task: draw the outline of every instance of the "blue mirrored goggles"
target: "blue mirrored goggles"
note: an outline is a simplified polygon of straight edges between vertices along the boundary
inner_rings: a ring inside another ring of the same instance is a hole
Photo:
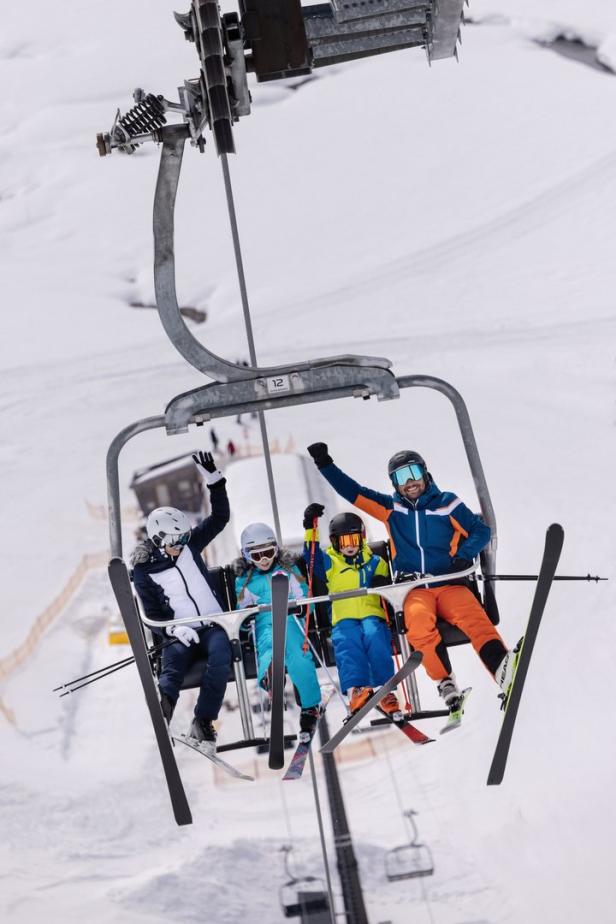
[[[424,467],[418,463],[409,463],[395,470],[392,474],[392,479],[397,486],[401,486],[410,480],[417,481],[423,479],[426,473]]]

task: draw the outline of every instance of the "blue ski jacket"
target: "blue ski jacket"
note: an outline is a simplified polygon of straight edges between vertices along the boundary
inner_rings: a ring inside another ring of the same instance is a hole
[[[423,494],[414,502],[410,502],[396,491],[389,495],[361,486],[332,463],[321,468],[320,472],[340,495],[355,506],[384,523],[389,533],[394,571],[439,575],[451,572],[453,558],[474,559],[490,540],[491,531],[478,514],[474,514],[454,493],[440,491],[433,481],[429,482]]]
[[[225,609],[214,580],[201,555],[204,548],[223,530],[230,518],[230,508],[225,486],[227,482],[223,479],[210,487],[211,514],[193,529],[188,543],[177,558],[171,558],[147,540],[137,545],[131,557],[134,586],[141,600],[146,616],[153,620],[167,620],[193,615],[199,618]],[[201,623],[197,619],[195,628]]]

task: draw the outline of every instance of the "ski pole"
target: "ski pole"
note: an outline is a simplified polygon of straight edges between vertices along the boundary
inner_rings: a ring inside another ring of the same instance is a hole
[[[98,674],[104,674],[117,666],[125,666],[135,661],[134,656],[130,656],[121,660],[100,668],[88,674],[82,676],[59,686],[51,691],[57,692],[85,680]],[[148,655],[157,653],[172,644],[174,641],[166,641],[147,650]]]
[[[316,543],[316,537],[318,525],[318,516],[313,518],[309,565],[308,574],[308,587],[309,597],[313,596],[313,580],[315,559]],[[308,637],[311,612],[311,607],[307,604],[304,632],[303,651],[307,653],[309,645],[309,641]]]
[[[65,690],[66,691],[60,694],[59,698],[61,698],[105,677],[128,666],[134,659],[119,664],[106,672],[92,678],[83,683]]]
[[[495,574],[482,575],[478,574],[477,579],[485,581],[494,581],[498,580],[507,581],[530,581],[538,579],[538,575]],[[609,578],[587,574],[586,576],[581,575],[563,576],[555,575],[553,581],[581,581],[596,582],[609,580]]]

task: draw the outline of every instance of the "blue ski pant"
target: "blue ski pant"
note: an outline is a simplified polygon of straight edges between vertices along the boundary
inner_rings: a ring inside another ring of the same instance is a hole
[[[332,640],[342,692],[347,692],[351,687],[380,686],[392,677],[395,672],[392,657],[391,636],[389,628],[385,620],[374,615],[361,618],[343,618],[332,627]]]
[[[311,651],[303,651],[304,633],[293,616],[288,616],[285,652],[285,664],[289,675],[298,692],[302,708],[310,708],[319,704],[321,700],[321,692]],[[260,682],[271,664],[273,643],[272,634],[272,620],[270,611],[258,615],[255,622],[256,651],[257,661],[257,677]]]
[[[201,681],[199,694],[194,712],[198,718],[213,720],[217,718],[224,696],[232,662],[231,647],[225,631],[218,626],[211,626],[197,630],[199,635],[199,643],[192,644],[188,647],[177,641],[163,650],[162,670],[159,679],[159,690],[167,695],[175,705],[179,696],[182,684],[188,671],[197,660],[206,659]]]

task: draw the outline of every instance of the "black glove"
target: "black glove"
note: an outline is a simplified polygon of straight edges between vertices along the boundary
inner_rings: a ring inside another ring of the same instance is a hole
[[[330,464],[332,464],[333,460],[329,454],[327,444],[319,442],[320,443],[314,443],[306,448],[313,459],[318,469],[320,469]]]
[[[453,573],[463,571],[468,569],[472,567],[474,563],[473,560],[471,560],[459,557],[453,557],[450,570]]]
[[[209,488],[223,479],[223,475],[218,469],[211,452],[199,451],[191,455],[195,464],[201,472]]]
[[[310,503],[304,511],[303,520],[303,525],[304,529],[311,529],[314,524],[314,520],[320,518],[324,512],[324,506],[318,503]]]

